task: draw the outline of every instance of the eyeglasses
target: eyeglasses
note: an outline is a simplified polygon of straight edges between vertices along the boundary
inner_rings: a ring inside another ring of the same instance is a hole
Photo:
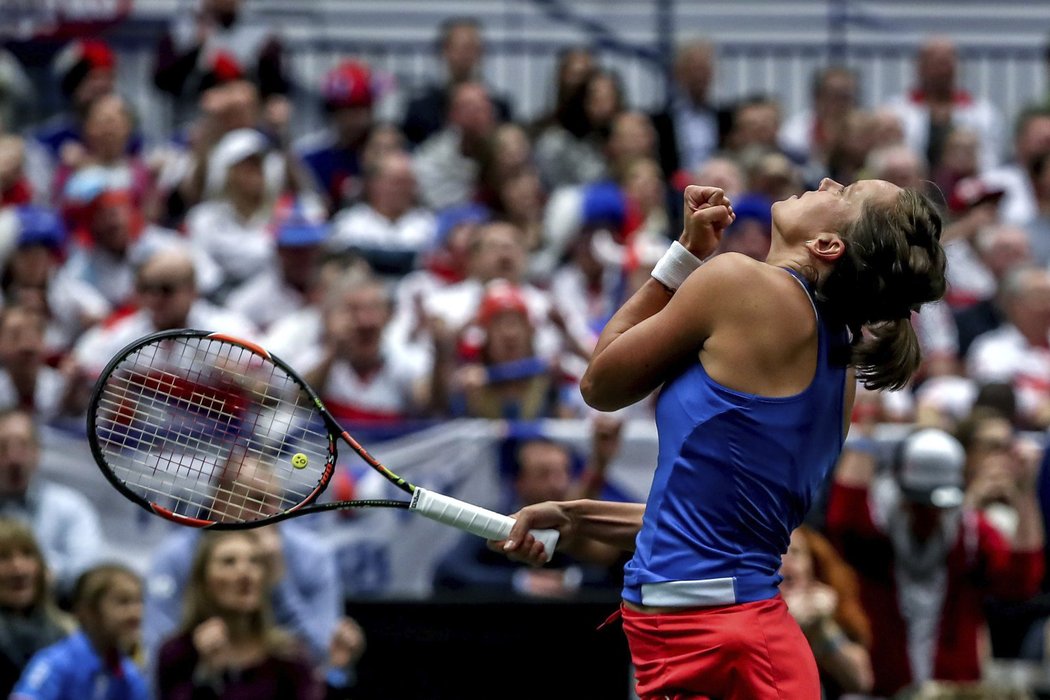
[[[155,294],[161,296],[170,296],[174,294],[184,287],[186,280],[181,279],[179,280],[140,280],[136,286],[138,291],[143,294]]]

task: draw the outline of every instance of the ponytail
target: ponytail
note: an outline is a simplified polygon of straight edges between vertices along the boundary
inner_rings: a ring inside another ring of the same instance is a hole
[[[910,320],[911,313],[918,310],[922,304],[940,299],[945,291],[945,255],[940,243],[942,223],[935,207],[925,196],[915,190],[903,190],[892,206],[869,205],[842,234],[847,248],[829,272],[818,281],[815,291],[817,302],[830,321],[847,327],[853,336],[848,364],[855,368],[865,387],[874,390],[903,388],[921,364],[921,354],[917,336]]]

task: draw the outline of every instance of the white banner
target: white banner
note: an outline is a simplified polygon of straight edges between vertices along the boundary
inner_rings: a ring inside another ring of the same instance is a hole
[[[463,533],[406,511],[390,509],[362,509],[303,516],[290,522],[314,531],[334,548],[346,595],[353,597],[426,597],[430,593],[434,567]],[[511,507],[509,484],[500,478],[500,448],[512,429],[502,421],[465,420],[448,422],[392,440],[364,446],[385,465],[414,484],[504,513]],[[107,555],[144,573],[154,544],[176,526],[134,505],[113,488],[95,465],[85,440],[63,431],[43,427],[41,436],[44,452],[41,470],[45,477],[71,485],[86,494],[97,507],[107,541]],[[656,429],[650,422],[640,421],[624,425],[622,450],[610,468],[607,480],[613,493],[627,500],[645,500],[656,459]],[[357,477],[354,497],[405,500],[409,497],[366,466],[348,446],[341,444],[339,466]],[[585,461],[590,439],[590,425],[582,421],[549,421],[536,426],[543,435],[572,446]],[[321,500],[336,500],[331,486]]]

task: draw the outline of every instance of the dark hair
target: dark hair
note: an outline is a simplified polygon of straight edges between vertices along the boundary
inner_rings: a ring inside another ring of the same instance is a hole
[[[446,18],[440,23],[436,46],[438,52],[443,51],[446,47],[454,30],[462,27],[471,28],[480,33],[482,28],[481,22],[478,18],[471,16],[456,16]]]
[[[857,377],[868,389],[898,389],[904,386],[920,365],[921,355],[917,337],[909,316],[923,304],[940,299],[945,291],[945,255],[940,243],[942,222],[935,206],[925,195],[915,190],[904,189],[892,206],[866,205],[859,218],[840,233],[846,244],[845,251],[829,272],[816,283],[815,296],[829,320],[846,326],[852,334],[849,364],[856,368]]]
[[[621,78],[618,73],[612,70],[601,68],[594,68],[573,92],[566,96],[565,102],[559,106],[555,118],[560,125],[577,138],[583,138],[596,133],[603,143],[607,139],[610,125],[593,124],[587,114],[586,107],[591,85],[599,80],[610,80],[617,92],[619,105],[617,111],[622,111],[624,102],[624,91]]]

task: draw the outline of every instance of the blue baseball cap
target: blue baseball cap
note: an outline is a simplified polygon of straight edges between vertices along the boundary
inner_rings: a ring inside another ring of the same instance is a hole
[[[492,216],[489,209],[482,205],[474,203],[466,204],[446,208],[438,212],[435,233],[435,241],[439,246],[444,244],[449,234],[456,228],[465,224],[480,224],[488,222]]]
[[[767,234],[771,234],[772,224],[772,217],[771,208],[773,203],[771,199],[765,195],[753,193],[745,193],[733,202],[733,209],[736,216],[735,222],[726,230],[726,234],[732,234],[737,225],[746,220],[757,221],[764,225]]]
[[[626,217],[626,203],[621,189],[614,182],[599,182],[585,186],[582,198],[581,223],[586,226],[607,225],[615,226],[618,230],[622,226]]]
[[[22,205],[17,207],[16,211],[18,232],[17,245],[23,247],[41,245],[51,249],[59,249],[65,244],[67,233],[64,224],[55,212],[48,208],[32,205]]]

